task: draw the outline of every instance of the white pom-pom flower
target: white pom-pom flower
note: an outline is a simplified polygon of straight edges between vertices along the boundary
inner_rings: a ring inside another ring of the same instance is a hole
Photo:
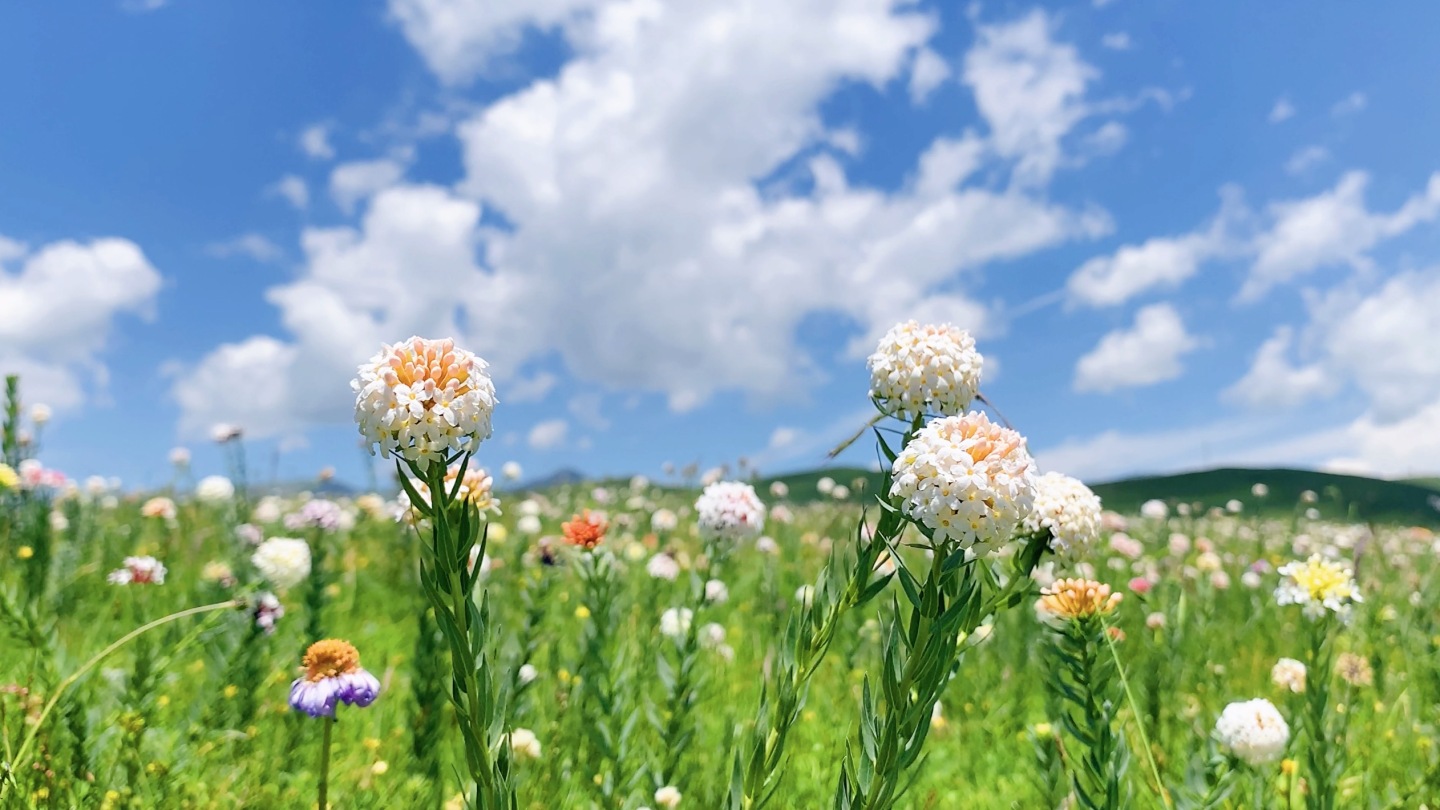
[[[1008,540],[1032,511],[1035,498],[1034,462],[1026,447],[1025,439],[1017,432],[992,423],[983,412],[940,418],[918,431],[896,459],[892,467],[893,481],[890,496],[901,498],[904,514],[930,530],[936,543],[952,542],[981,556]]]
[[[1290,730],[1284,718],[1270,701],[1262,698],[1228,704],[1216,723],[1215,732],[1217,739],[1243,761],[1252,766],[1258,766],[1273,762],[1283,754],[1290,737]]]
[[[1036,493],[1032,512],[1024,521],[1025,530],[1032,532],[1048,529],[1052,536],[1050,544],[1053,551],[1072,560],[1078,560],[1099,541],[1101,528],[1101,501],[1086,485],[1074,478],[1060,473],[1051,472],[1038,476],[1035,480]]]
[[[758,537],[764,528],[765,506],[749,483],[733,482],[714,482],[705,488],[695,505],[698,527],[702,539],[736,542]]]
[[[909,420],[926,413],[948,416],[963,413],[977,396],[983,362],[969,333],[948,324],[921,325],[912,320],[896,325],[880,341],[867,363],[871,376],[871,396],[885,413]]]
[[[311,551],[305,540],[291,538],[275,537],[261,543],[251,557],[251,561],[262,576],[275,587],[282,590],[290,588],[302,582],[309,576],[311,569]]]
[[[432,462],[441,462],[454,453],[472,451],[492,433],[491,416],[496,403],[495,390],[484,359],[457,347],[451,339],[430,340],[414,336],[403,342],[387,346],[359,368],[351,387],[356,393],[355,416],[361,435],[385,457],[395,454],[425,469]]]

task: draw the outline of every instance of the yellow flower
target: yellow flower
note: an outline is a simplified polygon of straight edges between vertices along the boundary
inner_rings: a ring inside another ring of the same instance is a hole
[[[34,556],[34,551],[32,547],[27,545],[17,548],[17,558],[24,560],[28,560]]]
[[[0,463],[0,490],[14,489],[19,485],[20,481],[19,477],[15,470],[4,463]]]
[[[238,693],[238,686],[231,684],[223,688],[223,694],[226,699],[233,699]]]
[[[1298,771],[1298,763],[1293,759],[1285,758],[1281,763],[1281,769],[1282,773],[1288,776],[1294,776]]]
[[[381,741],[377,738],[370,737],[365,739],[363,742],[363,746],[370,751],[376,751],[381,745]]]
[[[383,760],[378,760],[372,764],[371,769],[372,774],[377,775],[384,775],[388,770],[388,763]]]
[[[591,616],[591,613],[587,606],[581,605],[576,608],[574,613],[575,617],[582,620],[587,619]]]

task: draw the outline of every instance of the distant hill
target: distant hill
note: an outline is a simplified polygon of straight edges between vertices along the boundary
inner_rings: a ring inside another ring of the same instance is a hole
[[[1146,476],[1093,485],[1092,489],[1102,498],[1106,508],[1133,515],[1144,501],[1154,498],[1172,503],[1200,503],[1202,507],[1223,506],[1231,499],[1241,500],[1248,512],[1292,514],[1303,491],[1313,491],[1320,497],[1315,506],[1326,518],[1371,520],[1382,522],[1440,526],[1440,512],[1433,503],[1440,492],[1440,479],[1394,481],[1305,470],[1227,468],[1163,476]],[[822,498],[816,486],[824,476],[853,489],[855,479],[865,480],[867,491],[874,492],[881,484],[881,474],[850,466],[807,471],[765,478],[757,483],[757,489],[781,480],[789,489],[789,500],[807,502]],[[1252,485],[1263,482],[1270,490],[1263,501],[1251,495]]]
[[[1176,475],[1142,477],[1095,485],[1093,489],[1111,510],[1134,513],[1145,500],[1156,498],[1174,503],[1184,502],[1199,503],[1206,507],[1223,505],[1231,499],[1238,499],[1250,510],[1271,513],[1292,513],[1303,491],[1310,490],[1320,495],[1316,506],[1326,518],[1415,524],[1431,526],[1440,525],[1440,511],[1436,507],[1437,489],[1410,482],[1386,480],[1305,470],[1224,468]],[[1263,482],[1270,490],[1263,501],[1251,495],[1251,486]]]

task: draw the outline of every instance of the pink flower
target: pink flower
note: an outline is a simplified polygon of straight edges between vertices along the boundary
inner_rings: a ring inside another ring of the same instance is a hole
[[[1129,589],[1136,594],[1143,595],[1149,593],[1154,584],[1146,577],[1140,576],[1131,579],[1128,584]]]

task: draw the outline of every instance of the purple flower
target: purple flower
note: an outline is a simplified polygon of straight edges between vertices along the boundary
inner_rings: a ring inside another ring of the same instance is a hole
[[[292,683],[289,700],[292,708],[315,717],[334,717],[337,704],[342,703],[359,707],[366,707],[375,701],[380,691],[380,685],[377,679],[359,665],[359,652],[348,641],[328,639],[311,644],[303,659],[304,674]]]

